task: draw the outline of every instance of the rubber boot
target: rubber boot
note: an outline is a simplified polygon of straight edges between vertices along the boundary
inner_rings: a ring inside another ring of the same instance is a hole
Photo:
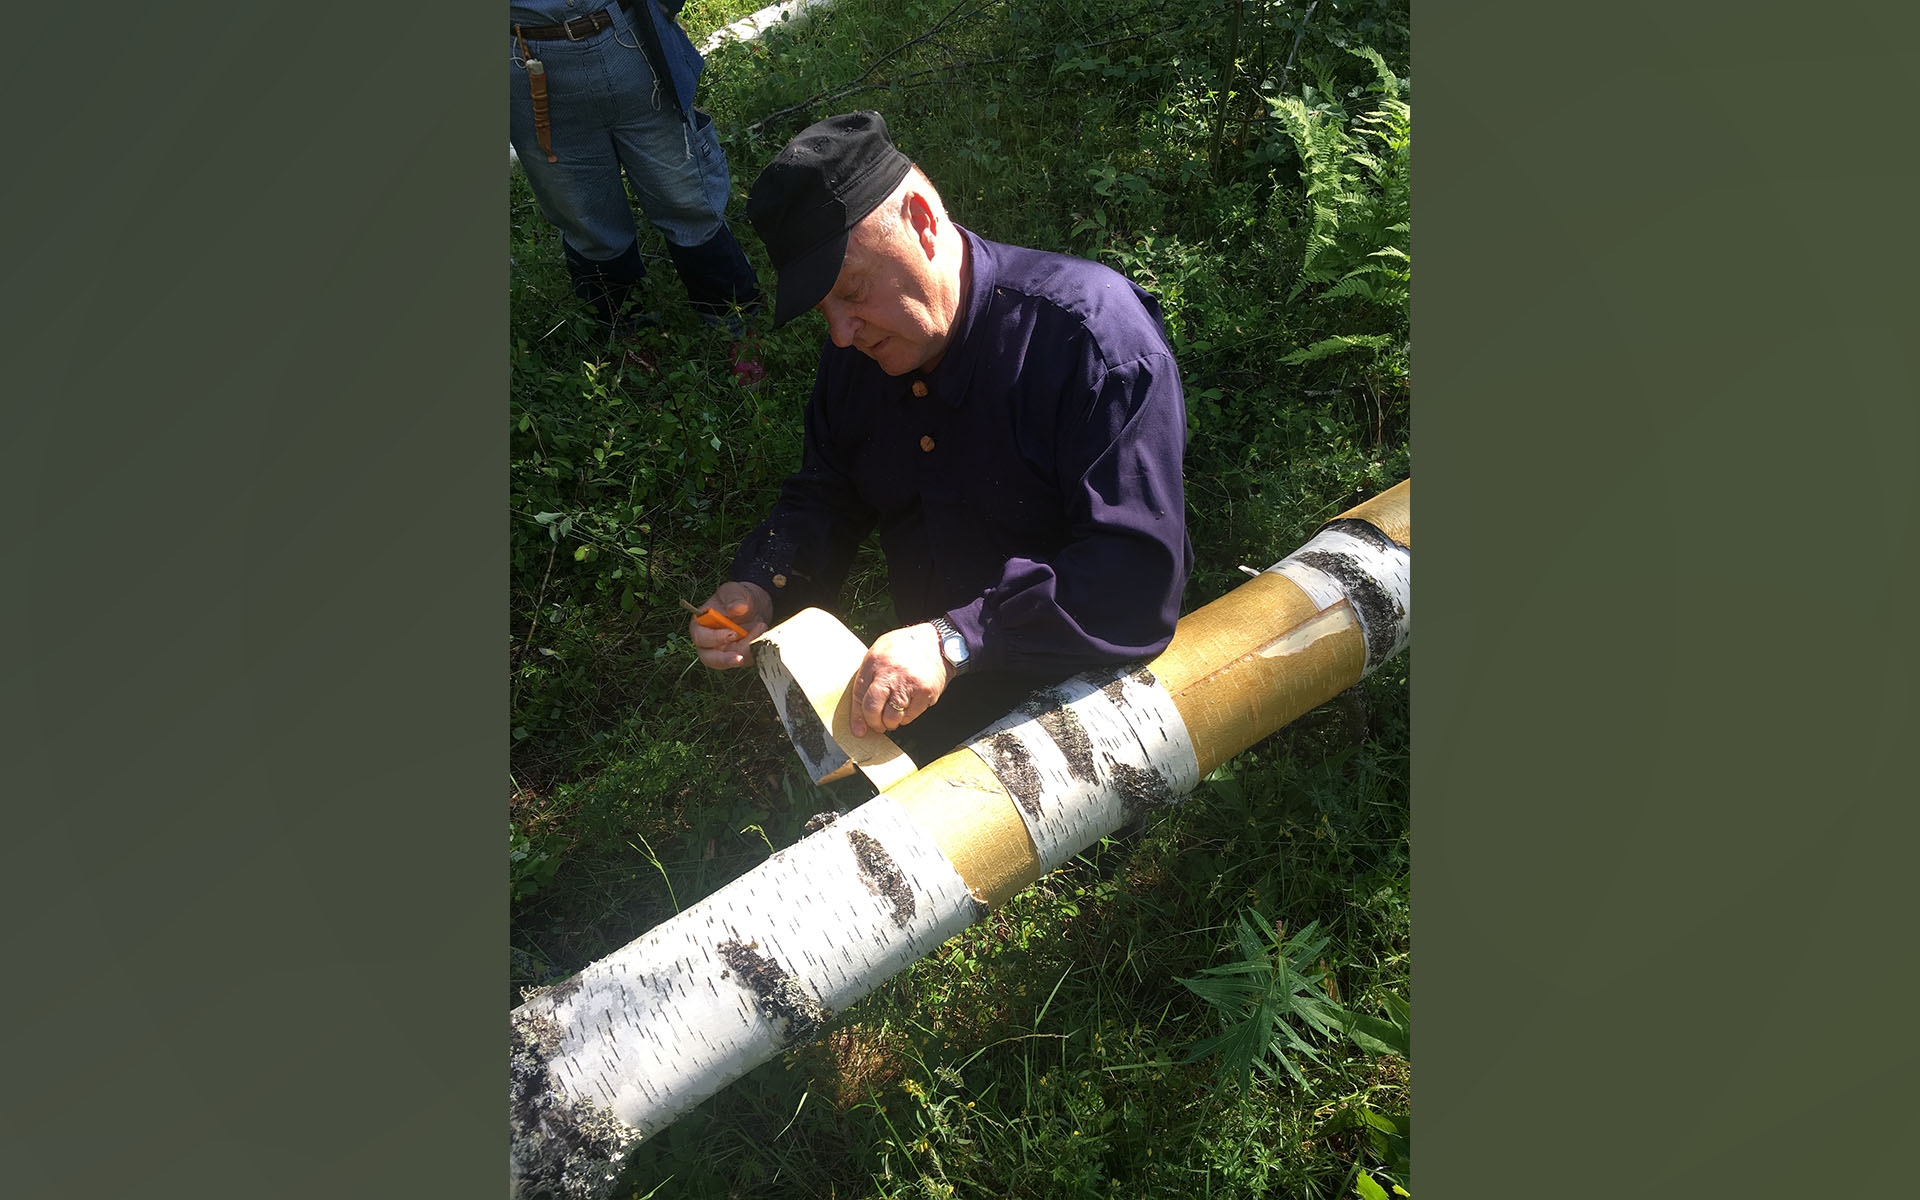
[[[691,305],[704,323],[725,328],[737,339],[746,333],[740,316],[757,310],[761,296],[756,274],[728,226],[723,222],[715,234],[699,246],[683,247],[667,242],[670,257],[687,290]]]
[[[699,246],[683,247],[667,241],[670,256],[688,292],[691,306],[703,323],[729,333],[731,369],[735,382],[748,389],[758,388],[766,378],[757,343],[747,327],[747,318],[757,313],[762,299],[756,274],[727,225],[723,222],[715,234]]]
[[[624,338],[641,326],[659,323],[656,315],[629,312],[629,301],[647,272],[636,242],[615,259],[597,262],[586,258],[563,241],[563,249],[571,278],[573,293],[592,308],[606,332],[617,338]]]

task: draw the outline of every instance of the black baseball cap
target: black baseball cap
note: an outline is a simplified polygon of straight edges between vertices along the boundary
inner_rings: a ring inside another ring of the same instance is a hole
[[[910,160],[889,141],[883,116],[871,110],[822,119],[801,132],[760,172],[750,191],[746,212],[769,251],[778,278],[773,326],[779,327],[814,306],[831,290],[843,263],[851,229],[890,195],[912,166]]]

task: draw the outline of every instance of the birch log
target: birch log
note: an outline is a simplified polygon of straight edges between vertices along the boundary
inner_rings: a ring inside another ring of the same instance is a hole
[[[616,1180],[630,1146],[787,1046],[810,1038],[823,1023],[1035,880],[1146,810],[1177,800],[1217,765],[1343,690],[1405,647],[1410,637],[1410,480],[1337,518],[1257,578],[1182,619],[1167,650],[1146,665],[1091,672],[1040,692],[964,746],[920,770],[574,977],[531,998],[511,1013],[510,1169],[515,1197],[601,1197]]]

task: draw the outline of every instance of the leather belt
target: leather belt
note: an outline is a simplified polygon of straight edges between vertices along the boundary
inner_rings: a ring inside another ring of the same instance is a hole
[[[611,27],[613,23],[612,6],[608,7],[585,16],[571,19],[562,23],[538,26],[515,26],[512,31],[529,41],[577,41],[584,40]],[[631,6],[623,2],[622,7]]]

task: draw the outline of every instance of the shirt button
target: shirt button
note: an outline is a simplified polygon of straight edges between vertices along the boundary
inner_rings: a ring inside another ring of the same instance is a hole
[[[776,589],[781,589],[785,587],[787,583],[787,577],[783,574],[775,574],[772,578],[771,582]]]
[[[925,382],[921,380],[917,380],[912,383],[911,390],[913,395],[917,398],[923,398],[927,396],[928,392],[928,388]]]
[[[919,445],[923,452],[931,452],[935,447],[934,439],[929,435],[923,435],[919,441]]]

